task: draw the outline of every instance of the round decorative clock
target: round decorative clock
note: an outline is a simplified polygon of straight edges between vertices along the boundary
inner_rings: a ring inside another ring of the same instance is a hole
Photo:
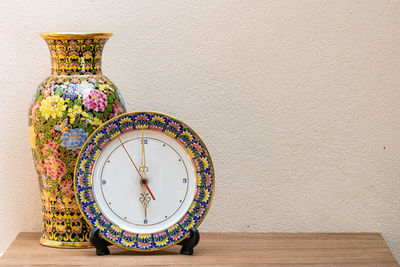
[[[110,253],[105,245],[112,244],[129,250],[150,251],[163,249],[176,244],[183,245],[181,253],[192,254],[194,246],[198,243],[199,234],[196,229],[204,219],[210,207],[214,191],[214,172],[210,154],[201,139],[189,126],[170,116],[155,112],[133,112],[120,115],[104,123],[91,135],[81,149],[76,165],[74,183],[77,202],[85,219],[93,229],[91,236],[91,240],[99,255]]]

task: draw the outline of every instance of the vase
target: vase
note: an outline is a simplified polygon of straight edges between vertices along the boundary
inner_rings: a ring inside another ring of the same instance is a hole
[[[31,147],[38,176],[42,203],[43,227],[40,241],[42,245],[53,247],[67,247],[74,248],[91,246],[89,239],[90,228],[82,216],[75,199],[73,181],[75,163],[80,150],[88,137],[94,130],[104,122],[126,111],[124,102],[117,88],[107,77],[102,74],[101,63],[103,46],[112,34],[108,33],[41,33],[49,48],[51,56],[51,75],[40,84],[35,93],[30,106],[28,119]]]

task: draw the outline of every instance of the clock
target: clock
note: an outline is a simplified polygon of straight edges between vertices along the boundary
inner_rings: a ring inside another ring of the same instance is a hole
[[[81,149],[76,165],[74,179],[75,193],[78,205],[84,218],[93,229],[91,239],[100,254],[108,254],[105,245],[112,244],[125,249],[140,251],[153,251],[167,248],[178,243],[189,245],[189,254],[193,253],[193,246],[198,243],[199,235],[197,229],[206,216],[211,204],[214,191],[214,172],[211,157],[205,145],[198,135],[182,121],[165,114],[154,112],[133,112],[120,115],[101,125],[88,139]]]

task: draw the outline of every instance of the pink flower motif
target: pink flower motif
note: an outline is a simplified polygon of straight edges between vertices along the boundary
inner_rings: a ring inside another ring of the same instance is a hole
[[[148,120],[147,116],[143,114],[142,115],[138,115],[135,119],[136,121],[143,120]]]
[[[183,218],[179,221],[179,222],[182,226],[184,223],[188,218],[188,214],[185,214]]]
[[[106,95],[102,92],[101,91],[96,89],[92,89],[88,94],[84,96],[83,101],[84,106],[89,109],[93,109],[94,111],[99,112],[97,111],[103,112],[107,105],[108,104]]]
[[[95,145],[91,144],[88,144],[86,149],[85,149],[83,154],[85,154],[83,155],[89,158],[91,157],[91,152],[92,150],[96,150],[96,149]]]
[[[164,128],[158,125],[150,125],[150,127],[149,128],[157,130],[161,130]]]
[[[64,192],[65,196],[66,197],[70,198],[72,197],[74,193],[72,189],[72,181],[68,181],[66,180],[64,181],[63,181],[60,187],[61,191]]]
[[[71,229],[72,232],[76,234],[79,234],[83,231],[82,230],[80,226],[72,226]]]
[[[69,56],[72,57],[77,57],[80,55],[76,52],[74,51],[70,51],[72,52],[69,52]]]
[[[58,155],[58,150],[59,144],[54,141],[55,140],[48,139],[46,142],[42,151],[43,154],[48,154],[46,153],[47,151],[52,152],[49,154]]]
[[[52,208],[50,203],[46,203],[45,206],[46,211],[49,211],[47,212],[51,211]],[[51,221],[51,217],[47,217],[47,219],[46,217],[47,221]]]
[[[36,116],[36,112],[40,105],[40,102],[36,102],[32,105],[31,110],[32,118],[35,118]]]
[[[151,247],[151,243],[138,243],[138,246],[143,249],[147,249],[147,248]]]
[[[71,83],[77,84],[78,82],[79,84],[79,79],[75,77],[71,79]]]
[[[61,225],[56,225],[56,228],[55,226],[57,233],[63,234],[66,233],[66,229],[64,225],[63,227],[62,223]],[[62,221],[61,219],[60,224]]]
[[[118,127],[114,124],[110,124],[107,128],[107,132],[109,137],[112,138],[113,138],[120,134]]]
[[[46,221],[50,223],[52,218],[50,217],[52,216],[46,216]],[[51,228],[46,228],[46,232],[49,232],[47,233],[51,232],[52,228],[50,227]],[[50,211],[51,209],[50,204],[48,205],[49,207],[49,209],[46,208],[47,211]]]
[[[211,176],[209,173],[205,173],[204,175],[206,178],[206,186],[211,186],[212,185],[212,181]]]
[[[177,130],[179,130],[179,124],[175,122],[169,122],[169,124],[168,125],[175,128]]]
[[[44,168],[46,172],[47,175],[52,178],[61,181],[61,179],[66,172],[67,172],[66,168],[66,164],[61,161],[60,159],[53,156],[49,156],[51,157],[46,158],[44,164]]]
[[[180,232],[178,232],[175,234],[170,236],[175,240],[176,240],[182,237],[183,236],[182,232],[178,231]]]
[[[201,206],[198,211],[196,215],[197,217],[201,217],[204,213],[205,209],[203,206]]]
[[[65,210],[65,206],[63,205],[61,201],[57,201],[56,206],[55,204],[55,209],[59,212],[63,212]],[[57,218],[56,216],[56,219],[60,222],[64,221],[63,220],[62,218]]]
[[[65,58],[66,54],[65,51],[61,50],[59,50],[56,52],[54,53],[58,55],[58,57]]]
[[[84,209],[84,212],[88,217],[92,219],[96,216],[92,211],[90,208],[89,204],[88,207],[87,205]]]
[[[53,83],[52,85],[43,87],[41,91],[42,94],[44,98],[47,98],[54,90],[55,86]]]
[[[193,146],[197,149],[200,154],[203,152],[203,148],[200,144],[196,143],[193,143]]]
[[[83,53],[83,55],[85,58],[89,58],[92,57],[92,53],[93,52],[87,51]]]
[[[71,204],[70,208],[72,212],[79,212],[79,208],[77,204],[74,202],[75,203]]]
[[[117,236],[113,233],[109,231],[107,231],[106,234],[107,237],[112,240],[117,240],[118,238],[118,236]]]
[[[109,117],[110,119],[119,115],[123,113],[124,113],[124,112],[120,104],[117,105],[113,104],[112,103],[113,109],[113,113],[111,113]]]

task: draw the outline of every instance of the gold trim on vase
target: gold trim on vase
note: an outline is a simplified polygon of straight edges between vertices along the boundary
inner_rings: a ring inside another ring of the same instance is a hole
[[[92,39],[96,38],[97,39],[106,39],[110,38],[113,34],[114,33],[96,32],[51,32],[47,33],[40,33],[40,36],[44,39],[70,40],[87,39]]]
[[[43,246],[57,248],[93,248],[93,245],[89,242],[67,242],[51,240],[47,240],[41,237],[39,243]]]

